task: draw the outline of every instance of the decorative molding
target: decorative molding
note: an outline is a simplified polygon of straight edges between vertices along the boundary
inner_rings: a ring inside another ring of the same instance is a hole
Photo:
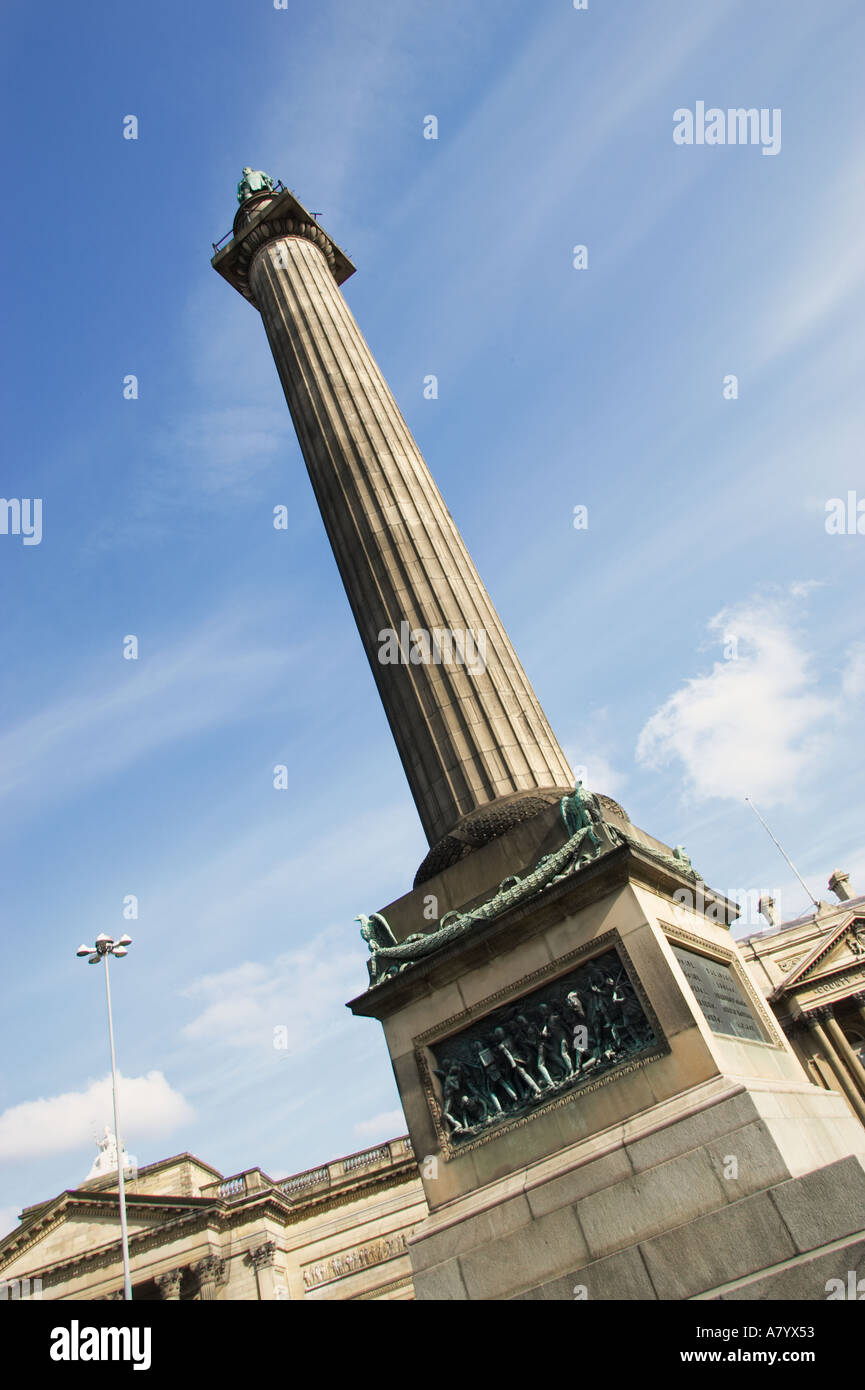
[[[302,1275],[305,1289],[310,1291],[368,1268],[403,1256],[407,1254],[407,1240],[411,1231],[404,1230],[378,1239],[372,1242],[304,1267]]]
[[[861,941],[865,932],[865,918],[853,916],[849,919],[832,927],[826,938],[809,952],[802,960],[792,977],[782,982],[776,992],[787,992],[795,985],[805,985],[807,978],[843,938],[850,936]],[[843,974],[843,962],[838,962],[842,967]]]
[[[53,1211],[44,1213],[34,1223],[16,1232],[16,1240],[8,1244],[0,1256],[0,1269],[39,1245],[43,1239],[66,1220],[74,1220],[77,1216],[100,1217],[116,1220],[118,1208],[116,1196],[112,1201],[91,1201],[88,1194],[80,1198],[76,1189],[61,1195]],[[152,1228],[161,1230],[179,1220],[188,1219],[190,1215],[211,1211],[210,1206],[198,1207],[191,1214],[189,1208],[179,1207],[177,1202],[149,1205],[145,1212],[136,1209],[134,1196],[127,1199],[127,1211],[135,1211],[136,1219],[152,1217]],[[160,1212],[167,1211],[177,1213],[180,1209],[181,1215],[168,1222],[160,1218]],[[130,1236],[130,1245],[135,1241],[140,1242],[149,1234],[145,1231]],[[120,1248],[118,1240],[99,1249]],[[88,1253],[75,1259],[91,1257]]]
[[[817,1023],[822,1027],[829,1018],[834,1016],[832,1007],[827,1005],[822,1005],[804,1012],[803,1017],[807,1024]]]
[[[853,963],[829,976],[821,978],[818,982],[804,981],[797,982],[803,991],[812,990],[813,994],[811,999],[801,999],[799,995],[794,993],[793,997],[804,1012],[811,1009],[812,1004],[816,1004],[819,997],[841,991],[852,981],[858,982],[865,974],[865,960],[858,964]],[[848,994],[838,993],[831,1003],[840,1003],[853,996],[853,992]]]
[[[162,1299],[168,1301],[178,1301],[183,1274],[183,1268],[176,1268],[154,1276],[154,1281],[160,1292]]]
[[[451,1016],[412,1039],[414,1048],[442,1040],[461,1026],[467,1026],[490,1011],[493,1005],[515,1001],[521,994],[529,992],[527,987],[568,973],[567,967],[581,963],[603,953],[605,948],[614,945],[622,957],[632,983],[635,987],[645,1008],[651,1008],[643,991],[619,934],[615,929],[611,929],[581,947],[576,948],[487,996],[471,1007]]]
[[[244,296],[258,308],[250,283],[257,257],[272,241],[290,237],[311,241],[321,250],[336,280],[336,260],[333,242],[318,224],[304,219],[291,217],[278,217],[259,223],[244,235],[234,260],[234,270]]]
[[[277,1253],[276,1241],[270,1240],[253,1249],[247,1250],[247,1258],[257,1271],[273,1266]]]
[[[486,900],[465,911],[451,910],[444,914],[433,931],[412,934],[398,943],[382,913],[360,916],[361,933],[370,948],[368,965],[370,992],[395,975],[419,965],[451,943],[473,933],[480,926],[494,922],[513,908],[522,906],[555,884],[573,876],[582,868],[621,846],[624,832],[605,823],[595,796],[581,797],[579,783],[574,796],[561,798],[561,815],[570,836],[560,848],[542,857],[522,878],[516,875],[507,876]]]
[[[412,1154],[411,1158],[395,1163],[393,1167],[368,1174],[361,1170],[354,1181],[315,1195],[302,1202],[291,1203],[275,1188],[266,1188],[255,1194],[247,1194],[246,1202],[229,1205],[225,1202],[196,1208],[146,1231],[130,1234],[129,1241],[131,1255],[139,1256],[169,1243],[181,1234],[188,1236],[210,1230],[217,1236],[244,1226],[251,1218],[251,1211],[264,1209],[285,1227],[308,1219],[312,1212],[336,1210],[355,1201],[363,1190],[380,1192],[418,1180],[417,1163]],[[93,1250],[86,1251],[45,1268],[41,1275],[44,1287],[61,1284],[67,1280],[120,1263],[121,1247],[119,1239]],[[27,1243],[8,1253],[7,1263],[37,1246],[46,1231],[44,1225]],[[47,1225],[48,1231],[60,1222],[53,1218]],[[110,1215],[116,1216],[116,1204],[111,1204]]]
[[[778,968],[784,972],[788,972],[801,963],[806,957],[810,953],[806,951],[793,956],[784,961],[779,960],[777,963]]]
[[[211,1254],[194,1263],[191,1267],[193,1274],[197,1277],[202,1296],[205,1297],[205,1290],[212,1291],[219,1285],[224,1284],[226,1280],[226,1261],[219,1256]]]
[[[351,1301],[368,1301],[380,1299],[384,1296],[403,1288],[413,1287],[413,1278],[410,1274],[371,1289],[352,1296]]]

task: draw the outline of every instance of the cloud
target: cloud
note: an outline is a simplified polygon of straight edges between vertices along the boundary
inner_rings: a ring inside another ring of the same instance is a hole
[[[344,930],[333,928],[319,934],[303,947],[281,955],[266,965],[248,961],[224,972],[201,977],[182,992],[188,997],[202,1001],[202,1011],[182,1029],[188,1040],[217,1043],[232,1049],[266,1048],[293,1055],[320,1043],[322,1036],[348,1024],[343,1001],[357,992],[364,975],[362,951],[356,947],[346,948]]]
[[[216,502],[234,506],[238,497],[253,496],[262,480],[269,479],[275,487],[280,477],[273,465],[289,456],[295,447],[288,410],[249,405],[223,405],[189,412],[159,436],[155,448],[163,462],[156,466],[150,461],[147,492],[140,502],[139,514],[163,517],[170,506],[188,498],[190,489],[195,488],[199,507]]]
[[[699,798],[718,797],[739,799],[747,795],[768,805],[787,798],[801,780],[811,774],[826,756],[832,721],[843,714],[839,698],[821,693],[813,662],[794,623],[789,598],[754,598],[738,606],[722,610],[708,624],[709,631],[724,642],[725,658],[715,663],[710,673],[690,679],[651,716],[638,738],[637,759],[643,766],[656,768],[678,760],[683,765],[689,791]]]
[[[839,313],[849,313],[865,283],[865,246],[860,231],[865,213],[865,192],[859,171],[861,152],[858,135],[845,152],[836,173],[817,199],[812,199],[808,212],[810,220],[795,243],[795,260],[781,269],[772,298],[755,317],[763,332],[758,352],[758,365],[779,359],[813,337]],[[832,217],[825,216],[825,208],[832,208]],[[796,294],[790,294],[790,285],[797,286]],[[820,274],[814,274],[814,266],[819,266]]]
[[[849,654],[847,666],[842,676],[842,693],[846,699],[856,699],[865,694],[865,645],[860,644],[852,648]]]
[[[406,1126],[403,1110],[397,1109],[391,1111],[383,1112],[368,1119],[354,1124],[354,1132],[358,1138],[375,1142],[393,1138],[405,1132]]]
[[[72,1150],[93,1148],[93,1135],[108,1124],[113,1128],[111,1081],[109,1075],[90,1084],[85,1090],[21,1103],[0,1113],[0,1160],[33,1158]],[[121,1129],[125,1141],[164,1134],[191,1120],[194,1113],[185,1098],[170,1085],[161,1071],[152,1071],[144,1077],[118,1077]]]
[[[590,743],[577,740],[576,744],[577,752],[568,754],[575,780],[579,779],[588,790],[616,797],[628,780],[626,776],[615,769],[606,754]]]

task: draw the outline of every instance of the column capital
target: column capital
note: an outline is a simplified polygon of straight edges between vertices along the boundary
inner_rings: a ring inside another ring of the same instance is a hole
[[[204,1301],[214,1299],[217,1286],[225,1282],[226,1263],[221,1257],[211,1254],[196,1262],[192,1267],[192,1272],[198,1279],[200,1299]]]
[[[824,1005],[808,1010],[803,1016],[804,1020],[809,1027],[818,1026],[822,1026],[829,1018],[834,1016],[832,1006],[830,1005]]]
[[[179,1292],[183,1274],[183,1270],[178,1268],[156,1276],[154,1281],[159,1289],[163,1300],[170,1301],[179,1301]]]
[[[256,1271],[273,1265],[277,1250],[276,1243],[271,1240],[247,1252],[249,1261],[253,1264]]]
[[[256,253],[268,243],[287,236],[310,240],[319,247],[337,284],[341,285],[355,270],[354,265],[290,191],[279,193],[263,193],[247,200],[240,208],[235,218],[233,238],[228,245],[214,255],[211,265],[244,297],[258,307],[250,282],[250,269]]]

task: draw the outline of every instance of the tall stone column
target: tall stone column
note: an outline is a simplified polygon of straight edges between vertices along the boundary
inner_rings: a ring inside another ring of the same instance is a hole
[[[466,816],[495,801],[541,790],[572,789],[572,773],[416,444],[338,286],[355,269],[290,193],[253,198],[240,209],[232,243],[214,257],[214,266],[260,310],[321,514],[426,835],[433,846]],[[388,647],[381,635],[389,631],[397,635]]]

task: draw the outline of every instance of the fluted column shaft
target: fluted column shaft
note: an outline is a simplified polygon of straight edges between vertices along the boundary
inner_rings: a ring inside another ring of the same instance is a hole
[[[823,1011],[806,1014],[806,1023],[819,1045],[821,1052],[840,1088],[848,1098],[851,1107],[865,1125],[865,1105],[846,1069],[843,1061],[838,1055],[822,1025]]]
[[[415,442],[344,299],[321,247],[305,236],[275,236],[256,251],[249,267],[249,286],[260,311],[327,532],[425,832],[431,844],[450,831],[462,816],[501,796],[541,788],[570,787],[571,771]],[[464,660],[423,660],[423,645],[404,641],[406,631],[472,633]],[[382,664],[382,632],[403,633],[400,660]]]

